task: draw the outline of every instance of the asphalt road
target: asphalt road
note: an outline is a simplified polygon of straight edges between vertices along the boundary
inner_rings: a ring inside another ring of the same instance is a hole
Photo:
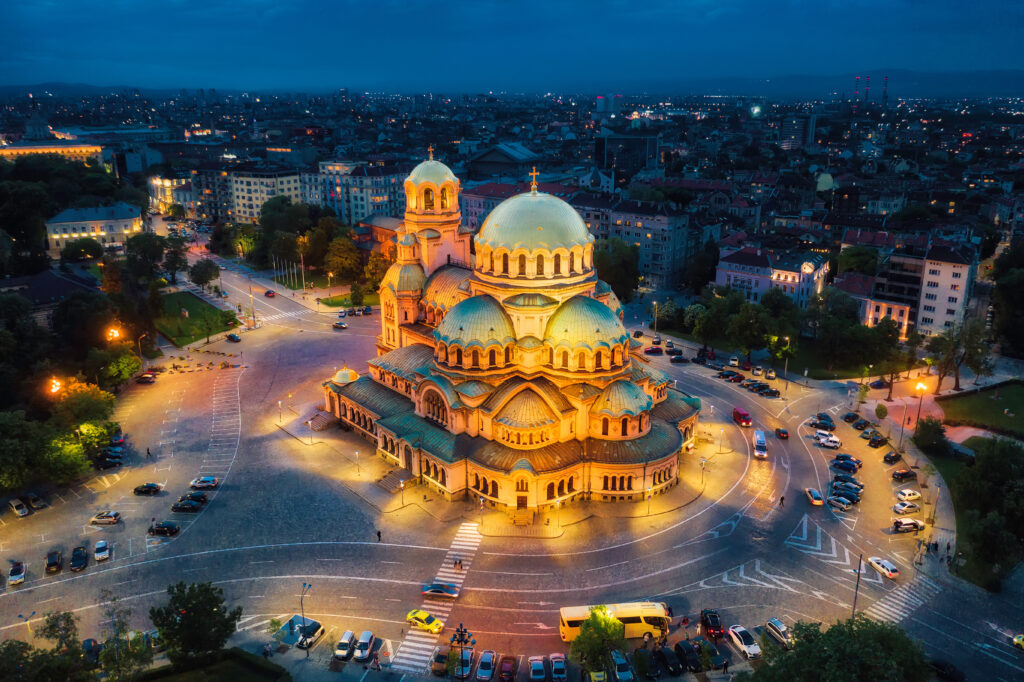
[[[913,560],[919,536],[892,533],[894,490],[890,467],[841,417],[850,408],[847,388],[812,389],[790,384],[786,400],[759,398],[700,366],[651,360],[685,391],[701,398],[713,442],[697,451],[708,460],[704,497],[674,513],[630,520],[592,519],[571,528],[559,540],[484,538],[467,551],[457,523],[439,524],[411,507],[384,519],[339,483],[335,464],[295,456],[294,439],[275,427],[279,414],[309,403],[319,395],[321,381],[344,363],[361,370],[374,354],[378,317],[349,318],[347,331],[331,330],[334,314],[309,311],[284,293],[266,299],[244,273],[226,270],[220,279],[232,302],[255,307],[263,326],[243,334],[241,343],[216,342],[208,350],[238,354],[237,367],[162,375],[155,385],[132,385],[119,396],[118,414],[133,451],[128,467],[52,496],[53,507],[19,520],[9,513],[0,518],[0,558],[28,562],[29,579],[0,593],[0,633],[26,639],[46,610],[73,610],[80,616],[85,637],[103,630],[96,603],[102,589],[110,588],[135,609],[135,626],[148,628],[147,608],[163,601],[165,586],[176,581],[212,581],[245,610],[241,641],[260,641],[267,619],[297,612],[301,582],[315,585],[304,600],[306,615],[322,620],[331,631],[317,651],[321,664],[340,631],[370,629],[411,653],[423,637],[409,635],[404,613],[421,605],[420,584],[448,574],[453,551],[466,557],[462,593],[453,606],[437,606],[437,616],[473,629],[478,646],[520,656],[566,651],[556,632],[559,606],[650,598],[669,602],[677,616],[694,618],[702,607],[718,608],[727,626],[738,622],[757,632],[766,619],[832,621],[856,610],[903,625],[933,653],[960,663],[973,679],[1015,679],[1024,673],[1024,664],[1007,643],[1017,618],[1012,608],[987,595],[917,576]],[[806,420],[819,410],[832,414],[845,451],[865,461],[858,477],[867,485],[863,501],[846,514],[808,504],[803,488],[828,489],[831,453],[814,445]],[[114,545],[113,559],[76,574],[42,575],[45,551],[92,544],[103,537]],[[223,483],[199,515],[171,514],[170,504],[199,475],[219,476]],[[733,406],[743,406],[769,435],[769,458],[756,461],[750,452],[751,429],[741,429],[728,419]],[[894,582],[866,567],[857,575],[860,557],[883,556],[899,565],[902,575]],[[172,540],[151,540],[145,533],[152,519],[181,521],[182,533]],[[102,508],[122,511],[123,523],[94,529],[86,521]],[[162,483],[166,492],[153,498],[132,496],[131,488],[147,480]],[[790,429],[788,441],[771,436],[776,426]],[[191,366],[200,358],[220,362],[221,356],[192,353]],[[725,643],[722,648],[735,664],[741,654]],[[379,543],[374,530],[386,524],[387,534]]]

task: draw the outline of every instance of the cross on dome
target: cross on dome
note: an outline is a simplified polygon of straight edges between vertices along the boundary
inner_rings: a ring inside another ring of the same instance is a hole
[[[536,166],[532,166],[532,171],[527,175],[531,175],[531,192],[536,193],[538,188],[537,177],[539,174],[536,170]]]
[[[433,160],[433,156],[434,148],[432,144],[428,146],[428,150],[429,160]]]

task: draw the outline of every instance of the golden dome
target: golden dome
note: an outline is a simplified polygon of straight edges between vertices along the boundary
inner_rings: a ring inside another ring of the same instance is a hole
[[[426,281],[424,289],[423,303],[428,306],[434,306],[444,311],[449,310],[465,298],[461,288],[468,278],[469,271],[463,268],[454,266],[442,266],[432,273]]]
[[[497,422],[510,427],[528,429],[549,425],[555,422],[554,415],[551,409],[537,393],[531,390],[524,390],[511,399],[501,410],[495,418]]]
[[[552,316],[547,324],[544,341],[554,347],[568,345],[571,349],[581,345],[592,351],[602,347],[609,349],[616,345],[623,345],[628,342],[629,336],[618,318],[606,305],[595,299],[581,295],[577,295],[564,302]]]
[[[479,295],[459,302],[447,313],[434,332],[434,340],[450,344],[460,345],[465,348],[475,345],[482,347],[511,344],[516,340],[514,328],[508,316],[498,302],[490,296]]]
[[[653,402],[650,396],[629,380],[622,379],[614,382],[607,386],[597,398],[590,409],[592,415],[605,414],[614,417],[626,415],[636,416],[651,409]]]
[[[429,159],[416,166],[405,181],[417,184],[428,182],[432,183],[438,186],[446,182],[458,185],[458,180],[452,171],[444,164],[433,159]]]
[[[406,264],[395,263],[391,265],[382,280],[381,285],[389,287],[396,292],[417,292],[422,291],[426,278],[422,267],[418,263]]]
[[[538,248],[553,251],[558,248],[570,249],[576,246],[586,246],[594,240],[582,218],[568,203],[553,195],[537,192],[529,192],[509,198],[493,209],[486,219],[476,238],[478,245],[488,246],[493,249],[504,248],[510,251],[521,248],[531,251]]]

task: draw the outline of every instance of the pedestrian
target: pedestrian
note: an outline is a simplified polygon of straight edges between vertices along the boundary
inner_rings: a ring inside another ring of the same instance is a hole
[[[147,447],[146,452],[147,458],[152,458],[151,452],[149,447]]]
[[[459,570],[464,570],[463,560],[460,557],[459,562]]]
[[[667,611],[669,618],[674,618],[674,614],[673,609],[670,604],[667,608]]]
[[[382,542],[381,541],[382,534],[380,530],[377,530],[376,533],[378,542]]]
[[[947,555],[950,555],[951,553],[951,543],[948,541],[947,540],[946,547],[946,551]]]
[[[729,661],[725,660],[723,664],[723,673],[728,674]]]
[[[935,553],[938,554],[939,550],[939,544],[937,541],[933,543]]]
[[[458,570],[459,564],[459,560],[457,556],[456,556],[454,557],[453,558],[453,570]]]
[[[780,507],[784,507],[785,497],[784,495],[780,497],[779,501],[779,505]]]

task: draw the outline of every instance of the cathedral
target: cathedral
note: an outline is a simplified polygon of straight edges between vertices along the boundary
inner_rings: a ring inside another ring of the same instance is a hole
[[[459,203],[460,181],[445,164],[431,158],[419,164],[405,180],[406,213],[396,239],[396,260],[380,283],[381,333],[377,340],[378,357],[370,361],[365,376],[345,367],[323,384],[326,409],[374,445],[379,455],[450,500],[466,496],[498,509],[544,510],[574,499],[637,500],[663,492],[677,483],[679,456],[692,445],[701,401],[670,388],[671,379],[650,366],[639,344],[623,327],[621,305],[609,286],[598,278],[593,265],[594,239],[580,215],[566,201],[533,189],[498,204],[475,236],[462,223]]]

